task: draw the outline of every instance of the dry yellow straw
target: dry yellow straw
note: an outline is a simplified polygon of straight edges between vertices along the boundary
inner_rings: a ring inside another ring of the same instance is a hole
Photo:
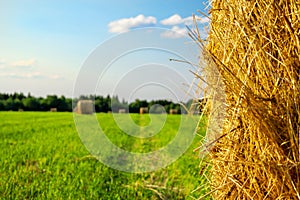
[[[211,68],[213,64],[220,73],[225,86],[226,100],[226,115],[224,125],[208,156],[211,162],[211,186],[212,196],[216,199],[300,199],[300,155],[299,144],[300,122],[300,0],[212,0],[211,21],[208,43],[204,48],[210,64],[206,67]]]

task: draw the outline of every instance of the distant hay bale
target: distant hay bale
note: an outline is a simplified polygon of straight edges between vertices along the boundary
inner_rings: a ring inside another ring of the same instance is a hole
[[[50,108],[50,112],[57,112],[57,108]]]
[[[78,114],[93,114],[94,110],[93,101],[91,100],[80,100],[79,102],[78,100],[77,107],[75,108]]]
[[[119,109],[119,113],[126,113],[126,109]]]
[[[25,110],[22,109],[18,109],[18,112],[23,112]]]
[[[178,109],[170,109],[169,111],[169,115],[170,113],[171,115],[174,114],[178,114]]]
[[[224,124],[218,138],[212,143],[212,147],[208,155],[211,188],[212,196],[216,199],[300,199],[300,153],[299,149],[300,123],[300,0],[273,1],[255,0],[212,0],[210,31],[207,44],[199,41],[204,47],[204,52],[209,68],[216,67],[220,73],[225,86],[226,100],[226,112]],[[197,36],[191,36],[198,40]]]
[[[140,107],[140,114],[144,114],[149,112],[148,109],[148,107]]]

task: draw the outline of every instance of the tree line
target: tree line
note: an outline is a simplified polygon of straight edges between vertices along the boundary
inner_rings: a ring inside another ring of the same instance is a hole
[[[52,95],[48,95],[45,97],[35,97],[30,94],[25,95],[22,93],[14,93],[12,94],[0,93],[0,111],[50,111],[51,108],[56,108],[57,111],[64,112],[71,112],[76,105],[79,100],[89,99],[94,101],[95,112],[119,112],[120,109],[124,109],[128,112],[133,113],[139,113],[140,107],[148,107],[152,113],[157,113],[168,112],[172,109],[176,109],[178,113],[185,112],[182,106],[188,107],[192,104],[192,100],[190,100],[184,104],[174,103],[168,100],[154,100],[150,101],[137,99],[133,102],[129,103],[124,100],[119,100],[118,96],[113,96],[107,95],[106,97],[97,95],[82,96],[74,99],[63,96]]]

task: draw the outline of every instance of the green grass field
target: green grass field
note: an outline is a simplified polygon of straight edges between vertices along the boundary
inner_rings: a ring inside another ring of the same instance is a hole
[[[109,168],[90,155],[82,143],[76,130],[72,113],[13,112],[0,112],[0,199],[193,199],[206,192],[206,188],[198,187],[205,183],[205,178],[199,175],[199,159],[197,153],[193,153],[193,149],[199,146],[204,134],[204,128],[199,130],[199,134],[195,138],[193,143],[183,156],[167,167],[154,172],[133,174],[119,171]],[[153,137],[145,139],[135,139],[123,133],[116,125],[111,114],[97,114],[97,119],[101,122],[107,136],[113,143],[127,150],[141,152],[147,152],[164,146],[173,138],[181,115],[168,115],[168,119],[162,131]],[[141,125],[149,123],[149,117],[131,114],[132,119]]]

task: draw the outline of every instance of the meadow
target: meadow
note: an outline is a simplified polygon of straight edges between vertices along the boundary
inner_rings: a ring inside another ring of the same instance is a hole
[[[7,199],[194,199],[207,192],[208,188],[202,187],[206,181],[205,177],[200,175],[200,166],[199,154],[192,151],[201,144],[200,143],[205,133],[204,122],[200,124],[200,128],[192,144],[184,154],[176,161],[167,167],[154,172],[144,173],[128,173],[109,168],[90,155],[82,143],[76,130],[72,113],[26,112],[0,112],[0,199]],[[115,123],[112,114],[99,113],[96,118],[103,124],[107,136],[114,144],[127,150],[135,149],[139,152],[150,151],[162,147],[172,140],[176,131],[176,127],[180,120],[180,115],[168,115],[168,119],[160,133],[147,139],[134,139],[121,131]],[[132,119],[139,124],[145,124],[149,123],[148,115],[129,114]]]

